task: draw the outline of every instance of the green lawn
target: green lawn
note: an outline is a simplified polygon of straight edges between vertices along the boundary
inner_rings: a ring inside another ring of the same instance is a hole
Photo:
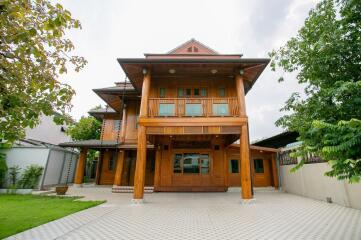
[[[102,201],[74,201],[76,198],[62,197],[37,196],[31,195],[18,195],[0,194],[0,239],[23,231],[65,216],[81,210],[89,208],[97,205],[103,203]]]

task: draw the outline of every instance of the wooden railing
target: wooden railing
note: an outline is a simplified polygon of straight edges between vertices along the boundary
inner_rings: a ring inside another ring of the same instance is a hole
[[[148,107],[148,117],[212,117],[222,116],[223,117],[234,117],[239,116],[240,111],[238,101],[236,97],[231,97],[227,98],[149,98]]]

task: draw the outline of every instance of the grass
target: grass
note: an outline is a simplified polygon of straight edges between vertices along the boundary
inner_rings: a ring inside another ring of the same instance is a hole
[[[60,218],[68,215],[103,203],[103,201],[75,201],[76,198],[64,197],[58,197],[27,195],[22,195],[0,194],[0,239],[4,238],[23,231]]]

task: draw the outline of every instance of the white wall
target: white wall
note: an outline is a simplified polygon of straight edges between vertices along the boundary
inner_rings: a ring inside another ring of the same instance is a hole
[[[56,125],[54,121],[53,122],[53,117],[49,116],[42,115],[40,118],[40,123],[35,128],[31,129],[32,128],[27,128],[25,129],[26,139],[31,139],[53,144],[58,145],[59,143],[72,141],[71,140],[70,136],[66,135],[66,133],[61,131],[61,127],[67,128],[66,125]]]
[[[289,172],[296,165],[288,165],[280,166],[280,173],[282,188],[283,191],[319,200],[326,201],[326,197],[331,197],[333,202],[344,206],[361,209],[361,183],[355,184],[350,184],[346,181],[341,181],[330,177],[324,176],[324,173],[330,170],[328,163],[315,163],[311,164],[306,164],[294,173]]]

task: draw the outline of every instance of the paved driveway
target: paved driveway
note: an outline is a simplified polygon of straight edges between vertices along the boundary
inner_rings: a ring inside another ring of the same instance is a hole
[[[9,239],[156,239],[284,239],[361,239],[361,211],[336,205],[288,194],[275,192],[256,192],[256,199],[254,203],[241,205],[239,193],[160,193],[146,194],[146,203],[142,205],[131,205],[132,194],[111,194],[109,188],[99,189],[84,189],[70,190],[74,195],[85,195],[87,199],[108,199],[107,203],[98,206],[43,225],[13,236]]]

